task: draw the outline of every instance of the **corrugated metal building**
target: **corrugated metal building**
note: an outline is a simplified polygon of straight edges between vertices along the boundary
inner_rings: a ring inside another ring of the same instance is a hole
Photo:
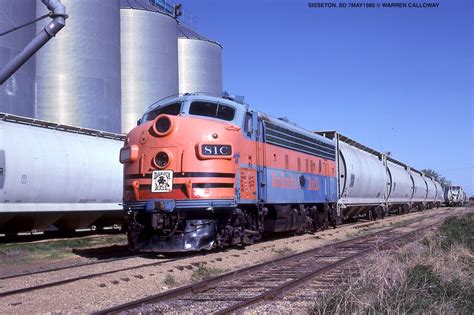
[[[120,110],[121,89],[120,66],[120,8],[118,0],[62,0],[69,17],[66,22],[66,27],[52,40],[45,45],[36,55],[37,103],[37,118],[77,126],[114,132],[120,132]],[[47,13],[46,7],[39,1],[35,1],[38,15]],[[37,23],[38,31],[44,27],[44,21]]]
[[[0,111],[76,126],[114,132],[127,132],[131,130],[148,106],[161,99],[179,93],[203,92],[215,95],[222,95],[222,46],[179,23],[172,13],[173,7],[167,3],[165,7],[157,0],[153,0],[158,6],[147,0],[62,0],[69,16],[64,29],[41,49],[0,88]],[[0,28],[5,30],[22,23],[31,21],[36,17],[47,13],[47,8],[38,0],[0,0]],[[42,20],[33,25],[0,38],[0,66],[13,58],[48,22]]]
[[[151,104],[165,97],[178,93],[178,72],[177,23],[176,19],[162,12],[158,7],[151,5],[146,1],[130,0],[121,2],[121,62],[122,84],[122,132],[127,132],[136,126],[137,121]]]
[[[182,25],[178,25],[179,35],[178,46],[179,82],[179,94],[198,92],[203,92],[218,96],[222,95],[222,46],[217,42],[210,40]]]
[[[28,61],[2,85],[0,87],[0,111],[23,116],[31,117],[35,117],[35,55]],[[0,32],[3,32],[14,27],[33,20],[36,16],[35,7],[37,0],[0,0]],[[27,45],[35,35],[36,29],[34,24],[0,37],[0,67],[3,67]]]

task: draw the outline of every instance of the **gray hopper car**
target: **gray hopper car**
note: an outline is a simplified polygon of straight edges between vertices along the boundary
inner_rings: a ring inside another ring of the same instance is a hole
[[[57,124],[23,117],[0,113],[0,233],[7,234],[36,230],[40,231],[55,228],[61,230],[72,230],[82,228],[110,226],[116,224],[122,224],[122,213],[120,204],[122,197],[122,167],[118,160],[118,155],[125,138],[124,135]]]
[[[381,216],[390,211],[406,212],[412,209],[426,209],[440,206],[443,201],[443,192],[439,182],[425,174],[411,167],[384,154],[359,143],[334,131],[315,132],[335,141],[338,154],[337,167],[339,180],[338,193],[339,191],[338,211],[342,217],[347,218],[361,215],[370,214],[376,217]]]

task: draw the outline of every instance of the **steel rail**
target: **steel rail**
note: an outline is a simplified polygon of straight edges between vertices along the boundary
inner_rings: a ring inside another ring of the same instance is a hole
[[[262,301],[273,300],[277,297],[280,297],[312,280],[316,276],[320,275],[326,272],[331,271],[347,263],[362,257],[374,251],[376,248],[369,248],[321,268],[303,275],[303,276],[280,285],[259,295],[240,302],[219,311],[215,313],[216,315],[229,314],[232,312],[239,310]],[[408,232],[400,236],[389,239],[380,244],[379,247],[391,247],[395,245],[394,243],[410,236],[412,236],[424,230],[435,226],[446,219],[442,219],[427,226],[422,227],[414,231]]]
[[[121,257],[115,258],[105,259],[98,261],[91,262],[87,263],[88,262],[77,264],[71,265],[55,268],[53,268],[22,273],[3,276],[0,277],[0,280],[5,280],[12,279],[20,277],[46,273],[65,270],[68,269],[77,268],[107,263],[124,260],[131,258],[140,257],[146,257],[151,255],[149,254],[131,254]]]
[[[168,291],[156,294],[140,299],[118,305],[92,313],[95,314],[104,314],[117,313],[130,310],[142,306],[156,303],[175,299],[190,293],[201,293],[213,288],[222,282],[236,280],[241,276],[260,271],[260,270],[275,266],[284,262],[300,259],[328,249],[334,249],[347,244],[356,243],[388,233],[393,230],[428,219],[426,217],[408,221],[404,224],[379,231],[366,235],[336,243],[328,244],[318,248],[315,248],[292,255],[283,257],[267,262],[263,262],[256,265],[247,267],[210,278],[201,281]],[[367,253],[365,252],[353,257],[353,259]],[[390,239],[385,242],[393,242],[395,239]],[[437,224],[446,218],[444,218],[433,224]],[[403,235],[409,234],[414,232],[403,233]],[[347,262],[346,258],[342,259]],[[444,213],[439,216],[447,214]]]
[[[65,270],[68,269],[77,268],[107,263],[138,257],[144,257],[153,256],[153,253],[147,253],[143,254],[131,254],[123,257],[117,258],[106,259],[89,263],[85,263],[70,265],[62,267],[48,269],[22,273],[2,276],[0,276],[0,280],[5,280],[12,279],[20,277],[52,272]],[[360,226],[355,226],[356,229],[360,228],[364,228],[371,225],[375,224],[377,222],[370,222],[364,224]],[[269,237],[270,240],[274,239],[274,237]],[[412,223],[417,221],[411,221]],[[1,112],[0,115],[1,117]]]
[[[0,292],[0,297],[3,297],[21,293],[29,292],[41,289],[49,288],[69,283],[75,282],[81,280],[89,279],[111,274],[120,272],[148,267],[161,265],[162,264],[179,260],[178,257],[174,259],[170,259],[163,261],[145,264],[123,268],[101,272],[89,274],[85,275],[52,282],[42,284],[8,291]]]

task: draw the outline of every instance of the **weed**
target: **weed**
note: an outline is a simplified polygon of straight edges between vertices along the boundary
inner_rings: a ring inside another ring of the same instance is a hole
[[[350,279],[347,285],[335,291],[317,297],[317,302],[309,312],[313,314],[344,313],[358,313],[383,314],[396,313],[474,314],[474,279],[472,245],[470,241],[473,236],[473,214],[469,214],[462,217],[453,218],[448,220],[433,234],[418,242],[411,243],[393,252],[376,252],[362,264],[371,268],[360,268],[361,276],[355,279]]]
[[[73,249],[76,249],[114,243],[125,243],[125,238],[122,234],[117,236],[101,237],[88,237],[54,240],[50,240],[38,242],[22,243],[0,244],[0,264],[5,263],[11,263],[12,259],[16,259],[21,257],[27,257],[30,259],[38,258],[36,259],[58,259],[70,255]]]
[[[439,234],[442,240],[441,244],[443,248],[449,248],[454,245],[458,244],[463,245],[467,247],[472,251],[474,251],[474,245],[472,241],[471,241],[474,236],[474,213],[470,213],[461,217],[451,217],[446,220],[442,224],[439,229]]]
[[[62,252],[58,251],[55,251],[51,252],[44,257],[45,259],[54,260],[60,259],[68,256],[71,253]]]
[[[165,279],[164,282],[167,286],[174,286],[176,284],[176,280],[171,274],[167,274]]]
[[[296,252],[292,249],[288,247],[282,247],[284,248],[272,249],[276,254],[283,256],[286,256],[294,253]]]
[[[55,240],[51,240],[39,242],[6,244],[0,244],[0,251],[3,251],[11,249],[15,249],[22,250],[30,252],[47,251],[58,249],[60,250],[67,249],[88,247],[89,246],[104,245],[112,243],[125,243],[125,237],[121,235],[117,236],[107,237],[88,237],[67,239]]]
[[[200,280],[204,278],[209,277],[213,275],[217,275],[222,273],[225,271],[224,270],[217,268],[208,267],[201,263],[197,264],[197,268],[193,273],[191,277],[194,280]]]

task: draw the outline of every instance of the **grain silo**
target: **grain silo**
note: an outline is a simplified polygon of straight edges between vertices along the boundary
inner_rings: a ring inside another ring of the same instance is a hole
[[[179,94],[198,92],[203,92],[220,96],[222,93],[222,47],[219,43],[212,41],[189,29],[179,24],[178,54],[179,72]]]
[[[120,66],[120,6],[118,0],[61,0],[66,8],[66,12],[69,16],[66,23],[66,27],[56,36],[55,40],[46,44],[36,55],[37,95],[37,118],[71,125],[115,132],[120,132],[120,103],[121,99]],[[47,13],[45,6],[39,1],[35,1],[38,15]],[[44,23],[38,22],[37,27],[38,31],[44,27]]]
[[[144,0],[121,1],[121,60],[122,84],[122,132],[127,132],[136,126],[136,122],[143,114],[149,105],[162,98],[178,93],[178,73],[177,22],[175,18],[168,14],[164,13],[157,7]]]
[[[35,57],[33,56],[0,87],[0,111],[23,116],[34,117],[35,83]],[[0,31],[3,32],[14,27],[34,20],[36,16],[35,6],[37,1],[33,0],[0,0]],[[4,66],[24,48],[31,40],[35,35],[36,29],[34,24],[0,37],[0,69]],[[41,22],[43,27],[48,23],[43,20]]]

